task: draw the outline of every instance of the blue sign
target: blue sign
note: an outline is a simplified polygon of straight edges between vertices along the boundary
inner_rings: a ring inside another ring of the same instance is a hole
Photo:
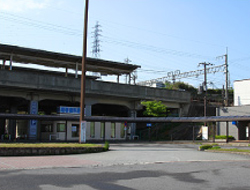
[[[80,107],[69,107],[61,106],[57,108],[57,113],[60,114],[72,114],[79,115],[80,113]]]
[[[147,123],[146,126],[148,127],[152,127],[152,123]]]
[[[29,137],[32,138],[36,138],[37,134],[37,120],[30,120],[29,131]],[[38,113],[38,102],[36,101],[31,101],[30,104],[30,114],[33,115],[37,115]]]

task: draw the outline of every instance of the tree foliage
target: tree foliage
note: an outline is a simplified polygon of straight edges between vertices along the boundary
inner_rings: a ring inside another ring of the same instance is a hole
[[[160,101],[142,101],[144,102],[140,103],[146,107],[146,110],[142,113],[147,116],[161,117],[165,117],[166,115],[167,110],[167,106],[161,103],[163,102]]]
[[[175,82],[177,83],[166,82],[165,85],[167,89],[172,90],[184,90],[189,92],[193,95],[197,94],[197,88],[193,87],[193,86],[183,82]]]

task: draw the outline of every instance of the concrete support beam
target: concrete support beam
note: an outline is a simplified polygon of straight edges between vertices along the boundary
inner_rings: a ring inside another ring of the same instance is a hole
[[[5,128],[6,120],[4,119],[0,119],[0,138],[5,132]]]
[[[136,134],[136,123],[129,123],[128,125],[130,129],[130,139],[132,140]],[[129,113],[129,117],[136,118],[137,116],[137,111],[135,110],[130,110]]]
[[[119,77],[121,76],[117,75],[117,83],[119,83],[120,78]]]
[[[9,70],[12,70],[13,59],[13,55],[10,56],[10,61]]]
[[[11,134],[11,140],[14,140],[16,137],[16,120],[10,119],[9,122],[9,127],[8,131],[9,129],[9,134]],[[12,105],[10,109],[10,112],[13,114],[17,114],[17,107],[16,105]]]
[[[78,63],[76,63],[75,74],[75,78],[78,78]]]
[[[5,70],[3,69],[5,69],[6,61],[5,59],[3,60],[2,61],[3,64],[1,65],[1,69]]]
[[[92,116],[92,105],[85,105],[85,115],[88,116]]]
[[[29,129],[28,133],[29,139],[33,140],[37,140],[37,132],[38,134],[37,125],[37,120],[33,120],[35,119],[31,120],[30,119],[29,125]],[[36,101],[32,100],[30,103],[30,114],[33,115],[37,115],[38,113],[38,101]]]
[[[65,71],[65,77],[68,77],[68,68],[66,66]]]

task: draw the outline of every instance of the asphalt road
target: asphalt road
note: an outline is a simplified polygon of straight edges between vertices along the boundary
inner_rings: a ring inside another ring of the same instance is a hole
[[[159,190],[165,189],[176,190],[184,189],[191,190],[201,189],[226,190],[250,190],[250,181],[248,176],[250,172],[250,157],[246,155],[240,155],[225,153],[214,153],[197,151],[198,145],[176,145],[168,144],[164,145],[150,144],[118,144],[116,145],[111,145],[111,151],[103,153],[79,155],[36,157],[21,157],[15,158],[22,163],[13,162],[14,167],[0,169],[0,190],[11,190],[15,189],[22,190],[32,189],[37,190],[81,189],[88,190]],[[22,166],[23,162],[34,163],[29,160],[39,161],[40,160],[53,160],[54,165],[43,163],[31,166],[27,163]],[[4,160],[5,164],[11,166],[11,163]],[[3,162],[2,160],[6,158],[0,158],[0,166]]]

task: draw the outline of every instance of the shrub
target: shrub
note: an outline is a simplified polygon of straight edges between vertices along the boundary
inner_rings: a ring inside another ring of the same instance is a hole
[[[218,135],[214,137],[216,138],[214,139],[226,139],[226,135]],[[230,139],[234,140],[235,138],[232,136],[228,136],[228,139]]]
[[[104,147],[105,151],[108,151],[110,146],[108,141],[106,141]]]
[[[207,145],[203,145],[199,147],[199,150],[209,150],[207,149],[213,150],[217,150],[222,148],[217,145],[219,144],[205,144]]]
[[[203,145],[198,148],[201,150],[203,150],[210,149],[214,146],[210,145]]]

